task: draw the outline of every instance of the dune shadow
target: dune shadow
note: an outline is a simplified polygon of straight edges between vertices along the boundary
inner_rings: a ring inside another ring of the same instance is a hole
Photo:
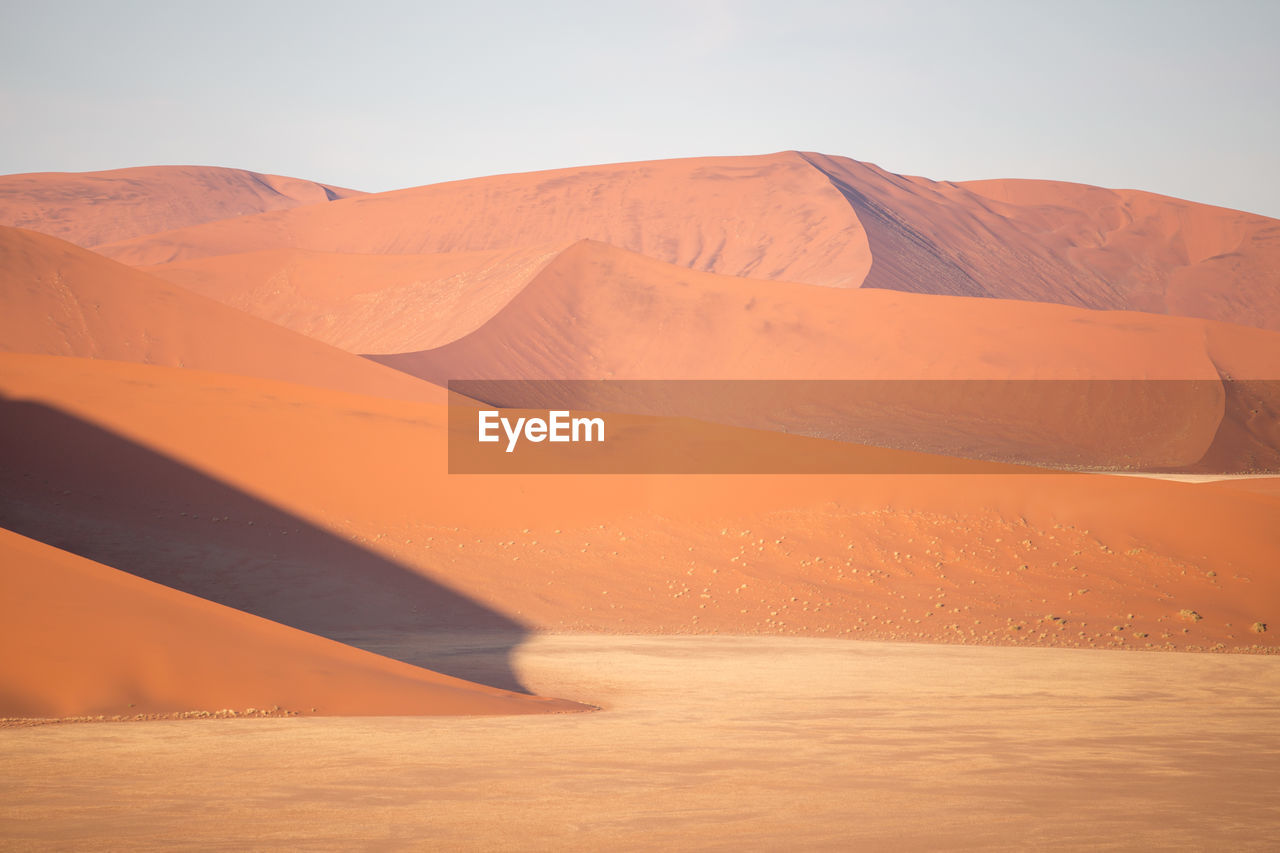
[[[94,424],[42,404],[0,397],[0,527],[163,585],[314,634],[347,643],[446,674],[527,694],[511,666],[511,654],[529,633],[523,625],[380,554],[375,553],[165,455]],[[486,655],[460,654],[450,640],[468,634],[483,635]],[[385,635],[401,638],[390,646],[379,639]]]

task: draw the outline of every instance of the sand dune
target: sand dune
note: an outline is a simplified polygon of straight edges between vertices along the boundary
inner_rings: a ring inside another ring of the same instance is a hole
[[[383,357],[379,360],[433,379],[507,378],[758,379],[1217,379],[1218,373],[1206,342],[1205,322],[1125,312],[1102,312],[1012,301],[904,294],[864,289],[845,290],[777,281],[763,282],[686,270],[601,243],[582,241],[559,255],[495,316],[463,339],[428,352]],[[1219,338],[1224,351],[1251,343],[1262,364],[1241,364],[1246,376],[1280,376],[1280,335],[1253,329],[1235,329]]]
[[[366,393],[423,399],[437,397],[432,388],[296,333],[248,315],[55,238],[20,229],[0,228],[0,350],[132,361],[268,377]]]
[[[951,184],[901,176],[846,158],[804,154],[844,194],[865,229],[874,263],[862,286],[917,292],[1053,302],[1099,309],[1121,309],[1199,317],[1280,330],[1280,220],[1138,191],[1106,189],[1062,182],[1001,180]]]
[[[100,251],[132,265],[152,265],[268,249],[407,254],[492,250],[594,239],[698,271],[842,287],[867,287],[964,296],[979,296],[1194,316],[1280,329],[1277,222],[1273,219],[1140,192],[1041,182],[993,181],[953,184],[895,175],[872,165],[819,154],[784,152],[767,156],[659,161],[484,178],[417,188],[183,229],[104,245]]]
[[[520,714],[583,710],[574,703],[514,694],[451,678],[285,627],[148,581],[0,529],[0,590],[0,636],[6,651],[0,667],[0,716],[48,717],[150,714],[251,709],[338,715]]]
[[[210,257],[144,268],[148,272],[177,285],[353,353],[394,353],[440,346],[475,330],[509,301],[564,245],[476,252],[456,252],[428,255],[377,255],[291,250],[271,250]]]
[[[154,265],[215,255],[284,248],[355,253],[402,254],[484,251],[595,239],[689,268],[750,277],[804,281],[833,286],[858,286],[871,263],[863,230],[845,201],[824,176],[792,153],[754,157],[703,158],[636,163],[490,177],[389,192],[291,212],[278,212],[195,227],[98,247],[104,254],[133,265]]]
[[[1234,488],[1087,475],[993,476],[449,476],[445,469],[443,411],[437,406],[364,397],[259,380],[132,364],[10,355],[0,358],[0,390],[11,399],[54,408],[175,460],[191,460],[203,472],[273,508],[401,567],[403,573],[466,597],[484,609],[433,608],[433,596],[417,597],[425,611],[364,609],[348,585],[325,585],[306,598],[280,598],[278,581],[297,577],[323,553],[291,528],[263,528],[237,504],[210,518],[172,518],[177,503],[109,476],[86,477],[95,465],[62,466],[55,448],[35,454],[20,433],[5,442],[5,526],[73,551],[96,546],[121,553],[185,555],[182,563],[160,561],[156,580],[201,577],[203,565],[222,565],[236,582],[213,583],[245,610],[268,603],[281,618],[310,614],[336,638],[357,642],[368,632],[464,627],[494,612],[534,629],[652,632],[728,632],[1021,645],[1157,649],[1274,649],[1280,588],[1277,496]]]
[[[154,166],[95,172],[17,174],[0,177],[0,224],[44,233],[87,247],[217,220],[351,197],[362,193],[305,180],[227,168],[192,166]]]
[[[784,154],[624,164],[487,178],[369,195],[227,170],[14,178],[15,217],[87,243],[109,257],[25,229],[0,228],[0,559],[5,563],[6,644],[27,650],[5,663],[1,714],[171,713],[248,706],[333,714],[535,712],[573,707],[526,696],[514,662],[530,632],[729,633],[1020,646],[1275,653],[1280,622],[1280,496],[1269,482],[1206,484],[1069,474],[1004,474],[938,453],[1075,464],[1227,470],[1280,464],[1280,348],[1275,221],[1142,193],[1039,182],[937,183],[822,154]],[[820,459],[858,453],[929,473],[860,475],[450,475],[444,379],[937,380],[839,432],[861,407],[783,398],[762,418],[758,394],[721,419],[727,398],[663,400],[658,414],[692,416],[703,444]],[[1105,392],[1046,403],[938,391],[959,381],[1200,382],[1173,410],[1128,410]],[[483,638],[494,660],[476,672],[448,644],[461,632]],[[912,454],[861,448],[871,427],[904,442]],[[982,446],[933,445],[942,411],[946,435],[981,436]],[[395,661],[368,653],[394,645]]]
[[[1103,312],[1006,300],[960,298],[755,281],[695,272],[587,240],[560,254],[496,315],[473,333],[434,350],[377,357],[378,361],[432,381],[482,379],[908,380],[855,386],[796,382],[778,386],[725,386],[654,387],[652,399],[640,388],[621,401],[610,397],[613,387],[597,387],[573,407],[681,416],[943,453],[1095,467],[1175,467],[1195,464],[1213,448],[1213,462],[1225,471],[1280,463],[1280,434],[1264,424],[1247,430],[1260,398],[1269,405],[1280,403],[1280,389],[1274,381],[1222,388],[1219,375],[1269,380],[1280,377],[1280,334],[1195,320],[1124,312]],[[562,407],[564,403],[520,396],[487,401],[517,407]]]
[[[1133,190],[1111,190],[1059,182],[1022,180],[993,180],[961,183],[957,186],[988,199],[990,208],[1009,217],[1025,232],[1051,246],[1077,270],[1093,272],[1099,279],[1124,290],[1124,305],[1140,310],[1210,318],[1275,329],[1280,323],[1280,222],[1261,216]],[[1104,296],[1095,297],[1096,307],[1113,307]]]

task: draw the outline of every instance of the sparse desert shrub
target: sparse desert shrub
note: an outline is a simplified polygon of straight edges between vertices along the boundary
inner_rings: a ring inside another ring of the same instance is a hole
[[[1199,613],[1193,610],[1185,608],[1179,611],[1179,616],[1190,621],[1197,622],[1203,618]]]
[[[1264,633],[1267,629],[1267,625],[1263,622],[1260,621],[1252,623],[1251,630],[1256,633]]]

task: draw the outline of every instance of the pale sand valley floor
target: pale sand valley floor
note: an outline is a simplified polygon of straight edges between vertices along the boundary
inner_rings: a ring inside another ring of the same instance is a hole
[[[323,717],[63,724],[8,729],[0,740],[0,796],[6,849],[246,849],[261,846],[307,849],[626,850],[631,849],[1274,850],[1280,814],[1280,659],[1270,656],[928,645],[778,637],[539,634],[514,652],[515,669],[530,691],[599,705],[600,712],[529,717]],[[450,638],[474,673],[504,644],[471,634]],[[362,643],[412,660],[415,647],[441,637],[361,637]]]

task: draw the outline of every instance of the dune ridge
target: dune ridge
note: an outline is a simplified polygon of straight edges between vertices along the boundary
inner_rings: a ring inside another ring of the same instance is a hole
[[[592,239],[694,270],[839,287],[861,287],[1060,303],[1082,307],[1194,316],[1274,329],[1280,328],[1280,273],[1276,273],[1280,225],[1273,219],[1146,193],[1050,182],[992,181],[950,183],[892,174],[871,164],[815,153],[789,151],[763,156],[656,161],[481,178],[382,193],[345,201],[208,224],[102,245],[101,252],[133,265],[150,266],[222,255],[284,248],[369,254],[413,254],[493,250]]]
[[[332,388],[418,399],[440,398],[434,389],[300,334],[269,323],[56,238],[24,230],[0,227],[0,351],[110,359],[264,376]]]
[[[376,255],[285,249],[223,255],[140,268],[159,278],[352,353],[389,353],[431,348],[448,343],[478,328],[526,285],[565,246],[556,244],[524,248],[422,255]]]
[[[228,168],[196,166],[148,166],[105,171],[73,173],[61,172],[16,174],[0,177],[0,225],[39,231],[87,247],[216,220],[336,200],[363,194],[357,191],[301,179]]]
[[[901,176],[846,158],[804,154],[844,194],[866,228],[874,262],[862,286],[915,292],[1054,302],[1098,309],[1125,310],[1198,317],[1274,329],[1280,325],[1280,222],[1261,216],[1134,190],[1113,190],[1058,181],[997,180],[951,183]]]
[[[871,263],[861,225],[829,182],[798,157],[785,153],[756,157],[701,158],[633,163],[489,177],[387,192],[291,212],[275,212],[98,246],[100,252],[131,265],[148,266],[224,254],[283,248],[374,254],[425,254],[502,249],[594,239],[694,269],[759,278],[782,278],[856,288]]]
[[[402,353],[377,359],[434,380],[501,378],[584,379],[613,378],[658,379],[1202,379],[1219,377],[1206,342],[1206,321],[1128,312],[1107,312],[1016,301],[888,292],[876,289],[837,289],[792,282],[751,280],[687,270],[602,243],[583,240],[562,252],[486,323],[457,341],[420,353]],[[1214,333],[1215,354],[1227,359],[1249,346],[1251,357],[1233,359],[1242,377],[1280,377],[1280,334],[1236,326]]]
[[[475,332],[433,350],[374,357],[376,361],[434,382],[453,380],[795,380],[788,386],[737,391],[725,384],[708,400],[702,385],[682,396],[678,386],[650,389],[662,397],[622,400],[632,413],[682,415],[738,425],[956,455],[1073,467],[1176,468],[1194,465],[1209,453],[1220,471],[1265,470],[1280,463],[1280,434],[1258,408],[1280,405],[1280,334],[1192,319],[1021,302],[754,281],[687,270],[599,243],[583,240],[553,259],[517,296]],[[900,380],[884,392],[797,380]],[[575,408],[609,410],[617,401],[601,386],[594,397],[575,400]],[[551,405],[539,398],[488,401],[521,408]],[[1222,364],[1235,380],[1260,379],[1259,383],[1225,383]],[[1156,392],[1169,397],[1159,408],[1148,398]]]

